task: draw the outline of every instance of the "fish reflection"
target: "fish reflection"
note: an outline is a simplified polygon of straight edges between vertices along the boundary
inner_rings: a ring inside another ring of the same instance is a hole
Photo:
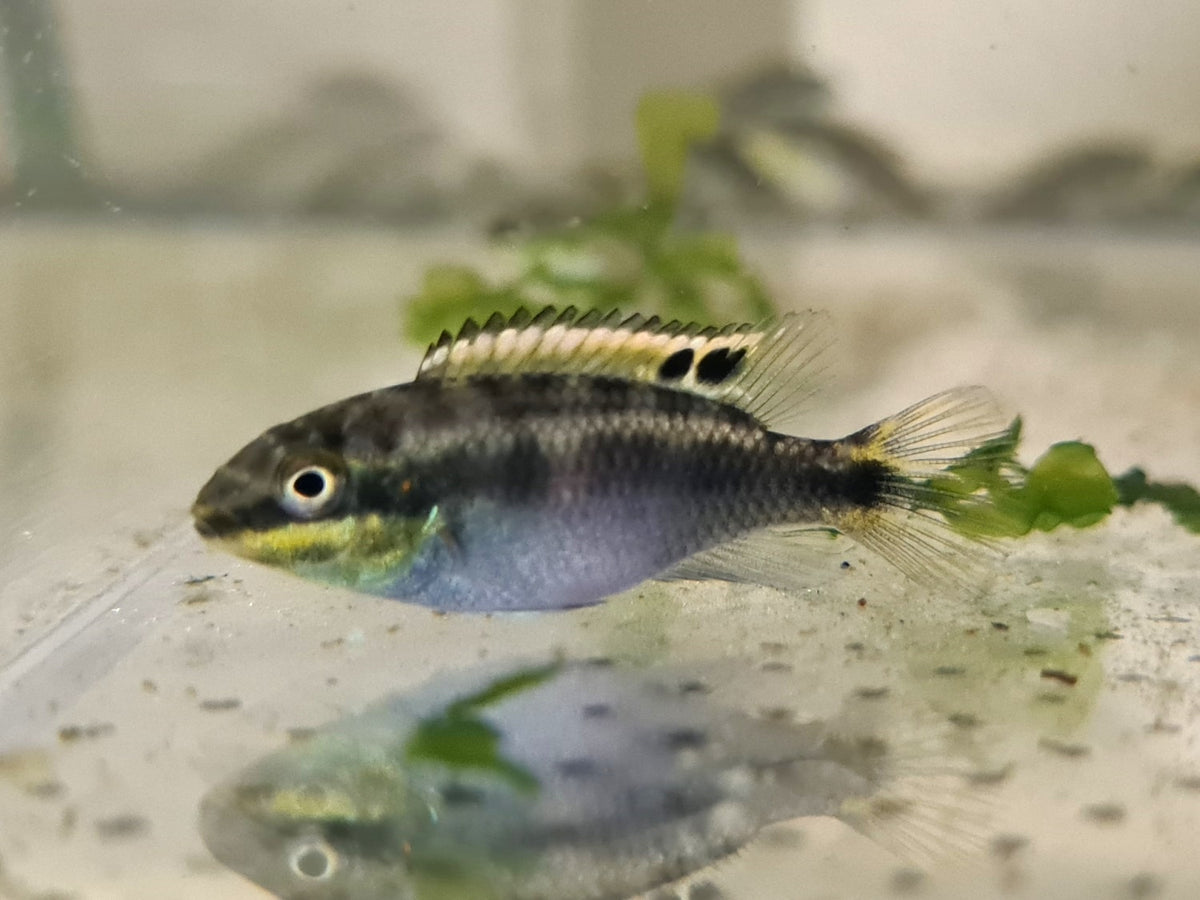
[[[495,670],[430,683],[410,695],[396,696],[256,762],[203,798],[200,828],[208,848],[224,864],[283,898],[398,898],[402,900],[592,900],[624,898],[682,877],[738,850],[767,824],[801,816],[840,814],[849,800],[871,796],[895,773],[893,755],[881,741],[840,736],[835,723],[797,724],[778,716],[758,718],[720,705],[696,681],[674,670],[634,669],[594,660],[526,668],[495,678]]]

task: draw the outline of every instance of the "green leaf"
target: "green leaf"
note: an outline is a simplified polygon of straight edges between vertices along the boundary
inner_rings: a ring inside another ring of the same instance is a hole
[[[1090,445],[1071,441],[1053,445],[1026,471],[1015,459],[1023,424],[1018,416],[1004,433],[980,446],[947,468],[948,475],[929,482],[944,498],[942,512],[957,530],[976,537],[1017,537],[1034,530],[1048,531],[1064,524],[1079,528],[1087,527],[1105,519],[1118,499],[1112,480]]]
[[[973,478],[983,482],[990,481],[1006,468],[1019,467],[1014,458],[1020,442],[1023,425],[1021,417],[1017,415],[1003,433],[981,444],[948,467],[961,478]]]
[[[451,703],[442,714],[421,720],[405,747],[405,757],[411,762],[430,762],[453,769],[467,769],[486,772],[498,777],[522,792],[537,792],[539,782],[529,771],[507,759],[501,753],[502,733],[474,713],[505,698],[540,685],[560,671],[562,663],[556,662],[547,665],[527,668],[494,681],[478,692]]]
[[[538,779],[527,770],[503,757],[500,752],[502,735],[488,723],[474,717],[443,716],[422,721],[404,748],[408,762],[431,762],[453,769],[475,770],[493,774],[522,792],[536,792],[539,786]]]
[[[1036,509],[1032,527],[1042,530],[1050,530],[1062,522],[1078,528],[1086,527],[1102,520],[1110,513],[1118,498],[1112,479],[1098,459],[1092,446],[1077,441],[1054,444],[1030,469],[1026,482],[1025,495],[1031,508]]]
[[[405,335],[417,343],[431,343],[444,331],[455,332],[469,316],[481,321],[496,311],[508,316],[523,306],[533,311],[549,305],[643,313],[711,325],[737,321],[760,321],[775,314],[774,304],[760,281],[747,269],[732,238],[709,234],[680,234],[674,230],[675,204],[683,183],[689,146],[716,134],[719,122],[718,104],[706,95],[664,92],[644,95],[635,115],[647,189],[645,201],[600,212],[591,219],[526,240],[519,250],[520,274],[505,283],[490,283],[472,268],[452,265],[433,266],[427,273],[421,291],[409,300],[405,313]]]
[[[1135,467],[1113,480],[1118,494],[1118,504],[1128,507],[1139,501],[1158,503],[1166,508],[1181,526],[1194,533],[1200,533],[1200,492],[1190,485],[1180,482],[1155,482],[1149,481],[1144,470]]]
[[[651,203],[666,208],[673,208],[682,186],[688,149],[696,141],[709,139],[716,133],[719,123],[719,110],[715,101],[707,95],[679,92],[655,92],[643,96],[637,107],[636,128]]]
[[[509,286],[492,287],[473,268],[452,264],[442,264],[429,267],[426,271],[420,293],[406,300],[405,335],[420,346],[436,340],[444,330],[455,330],[469,318],[484,319],[495,311],[510,315],[526,303],[526,297]]]
[[[448,716],[460,716],[493,704],[509,696],[537,687],[560,672],[562,667],[561,661],[542,666],[527,668],[493,682],[477,693],[455,701],[447,710]]]
[[[489,768],[495,760],[500,741],[500,735],[493,727],[478,719],[441,716],[423,721],[410,739],[406,747],[406,755],[411,760],[435,761],[450,767],[465,768]]]

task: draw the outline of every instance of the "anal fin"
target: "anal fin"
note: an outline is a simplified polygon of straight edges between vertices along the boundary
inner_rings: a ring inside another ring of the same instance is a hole
[[[814,526],[809,528],[764,528],[689,557],[656,576],[656,580],[712,580],[763,585],[790,592],[812,590],[841,575],[843,560],[852,543],[837,531],[828,527]]]

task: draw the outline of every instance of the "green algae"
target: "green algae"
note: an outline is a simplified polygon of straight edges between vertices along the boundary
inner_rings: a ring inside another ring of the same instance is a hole
[[[913,624],[892,636],[906,658],[907,680],[928,706],[962,729],[998,730],[1006,734],[1068,735],[1087,721],[1104,685],[1104,635],[1112,634],[1107,613],[1108,594],[1098,584],[1068,594],[1053,590],[1050,597],[1027,596],[1022,603],[1011,601],[985,615],[954,616],[955,622]],[[1056,627],[1039,623],[1038,611],[1062,620]]]
[[[646,665],[657,661],[668,655],[671,645],[670,632],[681,616],[681,605],[677,587],[670,587],[665,582],[650,581],[634,589],[612,598],[589,611],[589,618],[602,637],[599,649],[602,655],[621,659],[633,665]]]

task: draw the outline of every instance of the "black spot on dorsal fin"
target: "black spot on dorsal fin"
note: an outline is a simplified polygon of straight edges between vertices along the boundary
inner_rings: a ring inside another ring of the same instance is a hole
[[[697,381],[707,384],[719,384],[727,380],[736,372],[746,353],[745,348],[739,348],[731,352],[726,346],[711,351],[702,357],[696,367],[696,375]]]
[[[665,381],[675,381],[683,378],[691,368],[694,360],[694,352],[692,348],[686,347],[675,352],[665,359],[660,367],[658,374],[659,379]]]
[[[428,350],[419,367],[417,380],[458,380],[475,375],[544,374],[602,377],[658,384],[708,397],[740,408],[776,431],[795,414],[819,382],[820,369],[815,362],[828,345],[826,317],[812,311],[793,313],[757,324],[730,324],[720,327],[675,321],[664,324],[658,317],[624,316],[617,311],[581,311],[570,307],[563,309],[518,310],[510,316],[493,315],[481,326],[475,321],[467,322],[453,341],[443,336]]]

